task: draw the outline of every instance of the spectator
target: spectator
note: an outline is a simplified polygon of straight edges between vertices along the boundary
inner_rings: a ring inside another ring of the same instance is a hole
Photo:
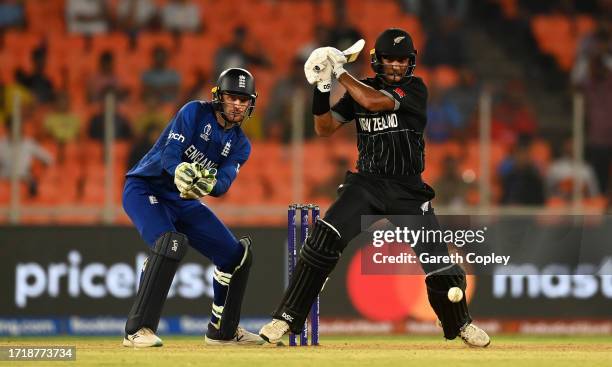
[[[150,149],[155,143],[164,128],[160,129],[158,125],[148,125],[142,135],[140,135],[134,144],[133,144],[128,157],[128,168],[132,167],[138,163]]]
[[[63,163],[65,156],[65,146],[67,143],[72,142],[77,138],[80,128],[81,123],[78,116],[71,112],[70,108],[69,95],[65,92],[60,92],[57,95],[53,110],[45,116],[44,126],[49,135],[59,144],[58,157],[58,162]]]
[[[612,113],[612,68],[609,62],[612,58],[612,53],[609,48],[611,35],[601,32],[597,37],[589,61],[589,75],[580,86],[584,93],[586,105],[586,113],[588,121],[586,136],[586,153],[587,159],[596,172],[599,184],[603,191],[610,191],[610,171],[612,160],[612,125],[610,121]]]
[[[267,139],[276,141],[289,142],[291,135],[291,131],[292,111],[295,106],[294,101],[295,97],[299,91],[301,97],[303,98],[304,114],[303,118],[306,138],[314,136],[314,127],[313,116],[310,107],[312,104],[312,88],[304,81],[303,70],[304,60],[298,57],[293,60],[292,68],[287,76],[278,80],[272,89],[270,100],[274,102],[268,104],[265,114],[264,123],[264,128]]]
[[[187,88],[185,95],[184,95],[182,104],[185,104],[193,100],[199,100],[206,99],[210,97],[210,92],[212,88],[212,85],[210,85],[210,81],[202,69],[197,69],[195,72],[195,80],[193,84]]]
[[[448,90],[445,94],[445,98],[453,101],[457,107],[457,108],[462,119],[467,122],[472,120],[476,112],[480,95],[481,88],[472,70],[465,68],[459,69],[459,80],[457,85]]]
[[[143,73],[141,78],[143,87],[143,92],[146,99],[150,93],[151,94],[157,97],[160,102],[175,102],[179,97],[179,90],[181,79],[179,73],[175,70],[167,68],[168,52],[163,46],[156,46],[153,51],[153,64],[151,68]]]
[[[262,49],[257,40],[249,41],[248,43],[251,43],[256,51],[252,52],[247,51],[247,30],[244,27],[240,26],[234,29],[234,33],[232,41],[227,45],[220,48],[217,52],[214,59],[215,71],[215,77],[219,75],[224,69],[235,67],[249,68],[252,66],[260,66],[267,67],[271,65],[263,53]]]
[[[463,38],[463,34],[460,30],[460,25],[457,19],[452,17],[447,17],[437,26],[435,26],[429,34],[424,48],[422,61],[424,65],[431,67],[443,65],[447,65],[459,68],[464,66],[466,58],[465,53],[465,43]]]
[[[17,82],[27,88],[35,97],[39,103],[48,103],[53,101],[55,92],[52,84],[45,74],[47,51],[45,46],[40,46],[33,50],[31,56],[34,69],[32,73],[28,74],[21,70],[17,70],[16,77]]]
[[[549,197],[552,196],[568,200],[572,199],[575,184],[579,177],[582,184],[581,190],[586,197],[594,197],[600,194],[595,174],[593,168],[584,162],[579,162],[577,167],[574,158],[572,140],[568,140],[561,146],[561,151],[557,155],[557,159],[550,165],[547,176],[547,192]]]
[[[468,13],[469,7],[469,2],[466,0],[430,0],[426,1],[418,0],[398,0],[403,11],[421,17],[423,21],[430,24],[446,17],[451,16],[458,19],[464,19]]]
[[[590,75],[590,66],[594,57],[597,57],[597,54],[603,55],[603,63],[608,69],[612,69],[612,37],[609,36],[612,34],[612,17],[605,17],[599,20],[595,31],[587,35],[580,40],[576,53],[576,59],[571,74],[571,78],[573,85],[579,87],[589,79]]]
[[[178,33],[185,32],[194,32],[199,31],[201,27],[200,18],[200,10],[198,4],[192,2],[187,0],[169,0],[162,10],[162,24],[163,28],[169,31]]]
[[[530,154],[530,143],[528,137],[514,146],[512,155],[501,163],[499,171],[502,187],[502,194],[501,203],[508,205],[541,205],[545,202],[543,180]]]
[[[66,9],[66,20],[69,32],[89,35],[104,33],[108,32],[110,27],[110,20],[108,5],[106,0],[67,0]]]
[[[156,26],[159,21],[159,16],[157,6],[153,0],[123,0],[118,3],[117,8],[117,19],[118,25],[133,41],[140,31],[144,30],[157,28]]]
[[[0,32],[8,28],[15,27],[19,27],[23,26],[25,18],[24,15],[24,6],[22,1],[12,0],[7,0],[0,3]]]
[[[106,116],[103,108],[100,107],[99,111],[90,119],[88,135],[92,139],[103,142],[105,138],[105,122]],[[133,136],[130,124],[126,117],[117,109],[112,119],[114,126],[115,139],[120,140],[128,140]]]
[[[429,101],[427,111],[427,118],[426,133],[428,138],[434,142],[445,142],[459,134],[464,125],[464,120],[454,102],[443,95],[443,91],[434,83],[430,83],[429,94]]]
[[[88,79],[87,92],[89,102],[98,102],[102,101],[107,93],[113,93],[119,101],[128,95],[128,90],[121,86],[119,77],[115,74],[114,67],[114,57],[112,51],[106,51],[99,55],[98,68],[98,72]]]
[[[40,160],[43,164],[48,165],[54,162],[51,155],[33,139],[33,135],[30,130],[25,129],[24,135],[21,141],[13,142],[11,136],[11,128],[9,123],[5,125],[0,125],[0,179],[9,179],[13,175],[13,168],[19,180],[27,184],[29,194],[32,198],[37,195],[38,184],[36,179],[32,174],[32,166],[34,159]],[[16,151],[16,155],[12,154]]]
[[[443,163],[442,173],[433,186],[436,189],[435,204],[452,207],[462,207],[466,205],[468,191],[470,188],[470,184],[464,181],[461,176],[459,170],[459,163],[457,159],[449,155],[444,158]]]
[[[537,124],[535,115],[531,107],[526,100],[526,91],[523,81],[515,80],[509,83],[503,93],[499,102],[494,106],[492,114],[492,139],[497,142],[509,144],[514,144],[520,136],[534,137],[537,129]]]
[[[35,98],[30,91],[30,90],[18,82],[19,78],[23,76],[22,71],[17,70],[15,73],[15,78],[16,82],[6,84],[2,88],[3,92],[0,98],[2,104],[0,108],[3,112],[4,117],[6,121],[10,120],[14,112],[14,100],[18,95],[20,106],[20,110],[23,120],[27,120],[30,118],[34,111]]]
[[[169,117],[163,109],[163,105],[159,104],[157,99],[153,94],[144,95],[144,112],[139,115],[135,118],[135,132],[139,137],[152,127],[157,131],[161,131],[169,123]]]

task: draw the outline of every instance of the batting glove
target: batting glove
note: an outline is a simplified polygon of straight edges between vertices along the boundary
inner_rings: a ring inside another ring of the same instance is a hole
[[[327,47],[327,58],[331,66],[333,75],[338,79],[342,74],[347,73],[343,66],[347,63],[347,59],[345,55],[339,50],[335,48],[331,47]]]
[[[311,53],[304,66],[304,70],[306,78],[309,84],[317,84],[317,88],[322,92],[331,92],[331,73],[332,71],[328,61],[328,52],[326,47],[316,49]]]

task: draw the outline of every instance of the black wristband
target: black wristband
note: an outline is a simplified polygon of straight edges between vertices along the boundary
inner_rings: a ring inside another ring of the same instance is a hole
[[[321,92],[315,85],[314,91],[312,107],[312,113],[315,115],[321,115],[327,113],[330,109],[330,105],[329,101],[330,97],[330,92]]]

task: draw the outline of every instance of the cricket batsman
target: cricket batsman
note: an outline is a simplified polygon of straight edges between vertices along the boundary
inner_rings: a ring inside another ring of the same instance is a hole
[[[332,47],[324,47],[314,50],[305,64],[306,78],[311,84],[315,84],[312,111],[314,115],[315,130],[319,136],[329,136],[345,124],[356,120],[358,153],[357,172],[348,172],[344,182],[339,188],[337,198],[323,218],[317,221],[311,234],[303,244],[295,270],[282,300],[273,315],[273,320],[260,329],[260,337],[274,344],[288,331],[299,334],[313,302],[340,258],[342,252],[349,242],[361,232],[361,215],[403,216],[401,218],[417,218],[419,228],[440,229],[429,201],[434,197],[434,190],[421,180],[421,174],[424,169],[424,133],[426,122],[427,88],[421,79],[412,74],[416,65],[416,53],[411,36],[403,30],[392,28],[380,34],[371,53],[371,67],[375,73],[375,77],[358,80],[344,69],[344,64],[357,56],[347,50],[342,52]],[[455,339],[458,335],[468,346],[485,347],[490,344],[489,335],[472,323],[465,297],[452,302],[448,295],[451,288],[466,289],[466,274],[460,266],[450,263],[442,264],[421,264],[424,271],[429,301],[440,322],[446,339]],[[332,74],[347,91],[331,109],[329,103]],[[446,244],[433,244],[429,246],[414,246],[417,255],[424,252],[440,256],[449,254]]]
[[[162,341],[156,334],[161,312],[178,265],[190,246],[213,262],[215,266],[213,281],[214,297],[212,307],[212,316],[204,339],[207,345],[251,345],[265,342],[257,335],[249,332],[239,326],[241,307],[252,262],[251,240],[248,236],[238,240],[207,206],[198,200],[208,195],[218,197],[226,193],[250,154],[251,146],[240,125],[254,112],[256,97],[254,77],[245,69],[231,68],[222,72],[212,92],[212,101],[192,101],[183,106],[174,117],[149,152],[127,173],[123,196],[123,207],[143,239],[152,251],[141,272],[140,285],[126,324],[123,345],[129,347],[156,347],[162,345]]]

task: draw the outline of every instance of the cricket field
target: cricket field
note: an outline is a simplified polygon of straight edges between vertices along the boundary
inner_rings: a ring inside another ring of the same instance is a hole
[[[0,362],[0,366],[8,365],[21,366],[166,366],[172,367],[185,366],[222,366],[275,367],[309,366],[326,367],[355,366],[373,366],[390,367],[401,366],[454,367],[543,366],[567,367],[584,366],[612,366],[612,336],[581,336],[531,337],[509,336],[493,336],[491,345],[485,349],[467,348],[460,340],[444,341],[440,337],[402,336],[322,336],[320,347],[265,346],[261,347],[210,347],[203,345],[203,337],[191,337],[169,336],[163,337],[165,345],[161,348],[135,349],[121,346],[121,337],[36,337],[0,338],[0,346],[76,346],[76,361],[20,361]]]

